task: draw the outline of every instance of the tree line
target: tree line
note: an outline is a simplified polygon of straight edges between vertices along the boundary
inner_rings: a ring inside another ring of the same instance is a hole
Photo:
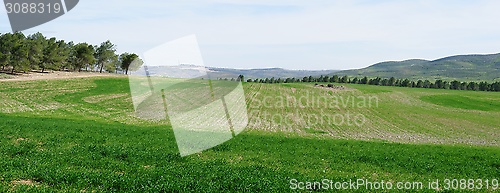
[[[451,81],[435,80],[437,81],[432,82],[428,80],[422,80],[414,81],[407,79],[397,79],[393,77],[389,78],[378,78],[380,77],[373,78],[363,77],[363,78],[344,76],[332,75],[334,76],[322,76],[318,77],[308,76],[301,78],[273,78],[247,79],[247,82],[266,83],[292,83],[301,82],[324,83],[338,83],[363,84],[385,86],[396,86],[400,87],[421,88],[447,89],[456,90],[490,91],[499,92],[500,90],[500,82],[489,83],[484,81],[480,82],[463,82],[455,80]],[[240,79],[244,76],[240,75]]]
[[[133,53],[127,53],[117,54],[115,45],[108,40],[98,45],[92,45],[85,42],[76,44],[72,41],[59,40],[53,37],[49,38],[45,37],[42,33],[35,33],[27,36],[20,32],[10,33],[0,34],[0,67],[2,71],[8,71],[13,74],[21,72],[25,73],[35,70],[43,72],[47,70],[64,71],[82,71],[109,72],[117,73],[119,72],[127,73],[132,64],[139,56]]]

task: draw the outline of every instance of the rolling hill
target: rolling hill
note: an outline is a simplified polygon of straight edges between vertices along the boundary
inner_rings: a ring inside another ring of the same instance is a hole
[[[351,89],[337,91],[314,87],[314,83],[269,84],[243,83],[249,118],[246,130],[225,143],[199,153],[184,157],[180,157],[174,131],[169,120],[147,121],[135,116],[128,79],[124,77],[88,77],[82,78],[24,81],[3,81],[0,87],[0,192],[288,192],[331,191],[376,192],[377,189],[362,185],[352,189],[328,187],[297,188],[296,182],[312,182],[324,179],[334,182],[365,181],[394,183],[390,192],[414,192],[459,191],[494,192],[499,189],[500,163],[500,131],[498,118],[500,114],[500,93],[462,91],[438,89],[416,89],[355,84],[343,85]],[[444,179],[486,179],[474,189],[446,186]],[[397,189],[397,182],[417,182],[415,186]],[[435,179],[442,183],[437,187],[431,188],[426,185]]]
[[[489,81],[495,81],[500,80],[500,52],[499,54],[479,55],[460,55],[447,57],[431,61],[414,59],[402,61],[391,61],[378,63],[363,69],[349,70],[334,73],[338,75],[362,76],[388,78],[393,77],[397,78],[424,79],[432,80],[437,79],[452,80],[450,79],[476,81],[480,80]]]
[[[202,74],[208,72],[213,79],[226,78],[236,78],[240,75],[244,75],[247,78],[269,78],[273,77],[278,78],[301,78],[305,76],[311,76],[318,77],[322,75],[331,75],[365,77],[363,76],[372,77],[388,78],[393,77],[402,79],[407,78],[413,80],[434,80],[438,79],[447,80],[472,81],[483,81],[492,82],[500,80],[500,53],[496,54],[484,55],[462,55],[452,56],[430,61],[429,60],[415,59],[400,61],[391,61],[381,62],[362,69],[346,70],[342,71],[336,70],[292,70],[280,68],[246,69],[221,68],[213,67],[203,67],[191,65],[183,65],[161,69],[157,67],[150,67],[150,70],[155,71],[154,75],[168,76],[173,75],[177,76],[182,75],[193,77],[203,71]]]
[[[213,77],[233,77],[242,73],[246,78],[295,77],[300,78],[306,76],[335,75],[344,75],[361,77],[365,76],[370,77],[375,77],[388,78],[392,77],[399,78],[408,78],[413,80],[424,79],[433,80],[439,79],[448,80],[473,81],[486,81],[491,82],[500,80],[500,53],[496,54],[482,55],[461,55],[451,56],[435,60],[412,59],[401,61],[389,61],[377,63],[366,68],[340,71],[334,70],[319,70],[315,71],[305,70],[289,70],[280,68],[258,69],[241,69],[219,68],[208,68],[216,75]]]

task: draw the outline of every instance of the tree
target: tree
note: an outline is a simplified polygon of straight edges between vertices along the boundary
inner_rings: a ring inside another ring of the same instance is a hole
[[[122,53],[124,54],[120,55],[121,64],[121,68],[125,70],[125,74],[128,74],[128,71],[131,70],[135,70],[139,69],[143,62],[139,57],[137,54],[131,53],[133,54],[127,53]]]
[[[393,77],[392,76],[389,80],[388,85],[391,86],[395,86],[396,82],[396,79]]]
[[[96,60],[99,70],[99,71],[101,74],[104,68],[104,67],[110,63],[112,63],[114,58],[116,54],[115,55],[116,50],[116,46],[113,44],[108,40],[100,44],[100,46],[96,48],[95,55]]]
[[[362,78],[360,83],[363,84],[368,84],[368,79],[366,76]]]
[[[434,88],[440,89],[444,88],[444,84],[442,80],[436,80],[434,86],[436,87]]]
[[[12,73],[13,73],[17,70],[15,69],[26,72],[30,69],[28,57],[29,48],[27,44],[26,43],[26,38],[23,33],[17,32],[13,34],[12,39],[13,41],[11,45],[12,47],[11,54],[11,61],[15,61],[16,62],[11,62],[12,70],[11,74]]]
[[[242,74],[239,75],[237,80],[243,82],[244,82],[244,75],[240,75]]]
[[[90,64],[94,63],[95,61],[94,55],[95,51],[93,46],[86,43],[78,43],[80,44],[76,44],[73,48],[74,60],[75,71],[77,68],[79,72],[84,66],[88,66]]]
[[[450,89],[450,83],[446,81],[444,81],[444,89]]]
[[[382,79],[378,77],[373,79],[372,79],[368,81],[368,84],[373,85],[379,85],[381,80]]]
[[[6,69],[5,68],[6,64],[5,64],[4,60],[6,60],[6,55],[4,54],[0,51],[0,66],[2,67],[2,71]]]
[[[331,79],[330,77],[330,82],[336,83],[339,82],[339,77],[336,75],[334,75]]]
[[[416,86],[418,88],[423,88],[424,86],[424,82],[422,80],[418,80]]]
[[[351,82],[353,84],[357,84],[359,80],[358,79],[356,76]]]
[[[475,91],[479,90],[479,85],[476,83],[471,81],[467,86],[467,90],[474,90]]]
[[[342,77],[340,82],[343,83],[348,83],[348,76],[344,76]]]
[[[45,69],[50,69],[55,70],[59,69],[63,64],[65,62],[66,58],[69,53],[67,50],[62,50],[66,48],[64,48],[64,44],[62,44],[54,38],[49,38],[51,39],[47,40],[45,49],[43,51],[43,56],[42,60],[39,64],[39,66],[42,70],[43,73]]]
[[[64,40],[61,40],[57,41],[57,51],[59,58],[58,56],[57,64],[53,66],[54,68],[53,67],[54,70],[58,69],[63,70],[64,68],[69,66],[69,59],[71,51],[73,44],[73,42],[66,43]]]
[[[400,79],[396,79],[394,85],[395,86],[401,86],[401,80]]]
[[[401,86],[404,87],[410,87],[411,85],[411,83],[409,79],[405,79],[401,82]]]
[[[460,84],[461,90],[467,90],[467,83],[466,82],[463,82]]]
[[[460,82],[459,82],[455,80],[451,82],[450,85],[450,89],[456,90],[460,90],[461,89]]]
[[[423,88],[431,88],[431,84],[432,84],[429,80],[425,80],[423,84]]]
[[[47,42],[46,38],[40,33],[38,32],[27,37],[27,41],[29,48],[28,55],[28,59],[30,63],[30,67],[31,69],[35,69],[43,62],[44,54],[44,50],[46,46]]]
[[[496,83],[492,83],[491,86],[491,91],[494,91],[499,92],[500,90],[500,82],[494,82]]]
[[[380,82],[380,85],[384,86],[388,86],[388,84],[389,80],[385,78]]]
[[[330,78],[329,76],[324,76],[322,81],[325,82],[329,82]]]
[[[9,65],[12,57],[12,49],[14,41],[13,36],[12,34],[8,33],[4,34],[3,33],[0,37],[0,66],[2,66],[2,70],[5,70],[5,67]]]
[[[484,82],[480,82],[479,85],[479,90],[482,91],[488,91],[488,83],[483,81]]]
[[[116,54],[114,54],[114,55],[109,62],[105,64],[104,69],[109,72],[119,73],[117,71],[121,69],[121,62],[119,58],[120,56]]]

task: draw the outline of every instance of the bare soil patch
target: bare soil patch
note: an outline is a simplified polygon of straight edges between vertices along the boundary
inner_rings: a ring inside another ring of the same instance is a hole
[[[351,91],[356,89],[349,88],[341,85],[342,86],[338,86],[331,84],[326,85],[322,84],[317,84],[313,87],[317,88],[328,89],[328,90],[337,91]]]
[[[18,138],[17,140],[16,138],[15,144],[19,144],[21,142],[19,141],[24,141],[28,139],[24,138]]]
[[[127,94],[114,94],[110,95],[99,95],[86,97],[81,100],[83,100],[88,103],[94,103],[92,104],[98,103],[102,101],[114,99],[124,97],[129,95]]]
[[[26,180],[13,180],[11,183],[14,185],[23,185],[34,186],[38,186],[39,184],[39,183],[30,179]]]

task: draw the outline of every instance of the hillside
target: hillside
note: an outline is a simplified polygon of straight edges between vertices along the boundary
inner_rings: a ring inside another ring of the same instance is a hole
[[[488,55],[460,55],[447,57],[431,61],[425,60],[418,60],[392,61],[378,63],[363,69],[341,71],[336,73],[337,75],[362,76],[388,78],[392,77],[399,78],[409,78],[414,80],[421,79],[427,79],[431,80],[438,79],[451,80],[449,79],[460,80],[464,80],[476,81],[480,80],[489,81],[496,81],[500,80],[500,54],[492,54]]]
[[[210,68],[214,73],[213,77],[233,77],[236,75],[242,74],[249,78],[292,77],[296,77],[328,75],[344,75],[362,77],[362,76],[388,78],[392,77],[399,78],[408,78],[414,80],[423,80],[427,79],[432,81],[436,79],[468,81],[486,81],[491,82],[500,80],[500,52],[499,54],[479,55],[460,55],[447,57],[431,61],[419,59],[413,59],[402,61],[390,61],[378,63],[363,69],[347,70],[343,71],[327,70],[312,71],[308,70],[289,70],[280,68],[258,69],[241,69],[219,68]]]

